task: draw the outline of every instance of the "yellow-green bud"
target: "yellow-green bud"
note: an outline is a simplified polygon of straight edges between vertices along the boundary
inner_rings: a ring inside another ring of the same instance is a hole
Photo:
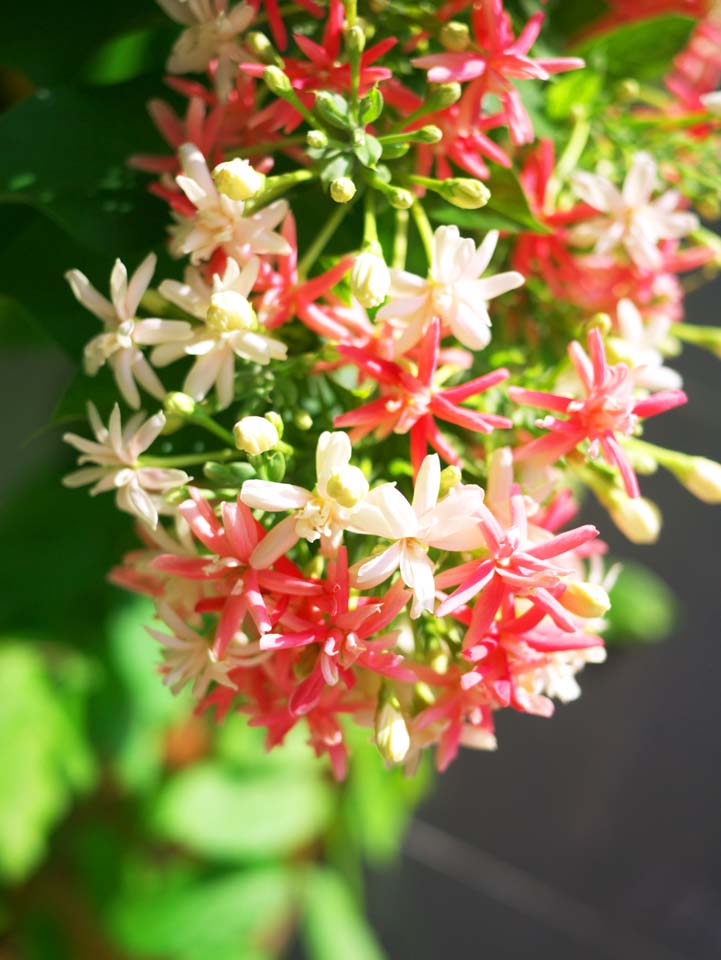
[[[595,618],[602,617],[608,610],[610,606],[610,600],[606,591],[600,584],[578,581],[571,581],[566,584],[566,589],[559,599],[562,605],[570,612],[584,618]]]
[[[439,35],[441,45],[447,50],[454,52],[460,52],[464,50],[468,47],[470,40],[470,32],[468,26],[464,23],[457,21],[448,21],[442,28]]]
[[[180,392],[169,392],[164,399],[164,409],[167,414],[183,417],[191,415],[196,411],[197,406],[196,402],[190,395]]]
[[[263,80],[271,91],[279,97],[283,97],[292,91],[292,86],[289,79],[282,69],[274,65],[268,65],[263,72]]]
[[[443,132],[437,125],[429,124],[409,134],[409,140],[412,135],[413,141],[424,144],[434,144],[439,142],[443,137]]]
[[[487,187],[479,180],[468,178],[453,178],[443,182],[437,191],[442,197],[455,206],[464,209],[477,209],[487,204],[491,194]]]
[[[334,500],[341,506],[348,508],[354,507],[363,500],[368,492],[369,487],[367,479],[359,468],[348,465],[339,468],[332,472],[326,486],[327,495]]]
[[[274,411],[269,411],[264,414],[265,419],[269,421],[276,429],[279,438],[282,438],[284,430],[284,423],[280,415]]]
[[[461,471],[456,465],[450,465],[441,470],[440,481],[439,499],[444,497],[461,482],[462,476]]]
[[[377,711],[375,723],[375,741],[381,755],[386,762],[393,764],[401,763],[405,758],[410,748],[410,734],[399,704],[397,699],[393,698],[386,701]]]
[[[363,28],[357,24],[346,28],[345,33],[345,40],[348,51],[359,53],[363,51],[365,47],[365,34]]]
[[[661,514],[655,503],[643,497],[630,498],[622,491],[614,489],[608,498],[608,507],[611,518],[620,531],[633,543],[642,544],[650,544],[656,542],[659,536],[662,524]]]
[[[254,416],[245,416],[234,425],[233,434],[237,448],[248,455],[256,456],[274,449],[280,438],[274,425],[264,417]]]
[[[721,464],[704,457],[693,456],[687,459],[683,467],[671,469],[684,486],[689,491],[704,502],[711,504],[721,503]]]
[[[213,179],[219,192],[235,201],[243,201],[255,196],[262,190],[265,182],[265,176],[254,169],[247,159],[235,158],[229,161],[218,164],[213,171]]]
[[[346,203],[354,198],[356,191],[356,187],[352,179],[348,177],[340,177],[333,180],[330,185],[330,195],[333,200],[338,203]]]
[[[264,34],[257,31],[253,31],[245,34],[244,39],[245,44],[249,51],[261,62],[269,64],[273,64],[279,60],[278,56],[270,40]]]
[[[414,196],[410,191],[404,188],[392,187],[385,192],[392,207],[396,209],[410,209],[414,202]]]
[[[444,109],[449,106],[457,102],[460,98],[462,91],[461,85],[456,82],[447,82],[449,83],[435,84],[430,85],[429,92],[426,102],[426,106],[429,112],[433,112]]]
[[[309,130],[306,136],[306,141],[308,146],[313,149],[325,149],[328,145],[328,137],[322,130]]]
[[[305,432],[311,429],[313,425],[313,420],[310,414],[304,410],[299,410],[294,413],[293,420],[296,427],[298,429]]]

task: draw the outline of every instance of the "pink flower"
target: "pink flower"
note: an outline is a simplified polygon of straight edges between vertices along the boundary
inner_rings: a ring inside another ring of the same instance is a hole
[[[530,19],[518,37],[514,37],[510,17],[503,9],[502,0],[482,0],[473,6],[471,16],[475,45],[464,51],[433,54],[412,60],[413,65],[428,70],[428,80],[432,83],[443,83],[451,81],[470,82],[461,102],[461,108],[469,118],[476,118],[480,113],[484,97],[489,93],[497,96],[501,100],[514,144],[520,145],[533,141],[533,127],[512,79],[535,79],[546,80],[553,74],[584,67],[584,60],[577,58],[548,58],[532,59],[527,54],[539,35],[545,14],[539,12]]]
[[[538,423],[550,432],[518,448],[516,452],[517,461],[538,458],[541,463],[552,463],[573,450],[584,440],[590,441],[588,455],[595,458],[601,451],[608,463],[619,469],[628,495],[636,498],[639,494],[638,482],[632,467],[617,438],[617,434],[631,435],[640,419],[659,414],[687,402],[687,397],[682,390],[663,390],[645,399],[634,399],[633,394],[638,375],[623,363],[612,365],[607,363],[601,332],[595,327],[588,334],[588,355],[576,340],[569,345],[568,352],[586,397],[578,400],[554,394],[514,387],[509,388],[509,394],[515,402],[547,409],[566,416],[565,420],[551,415]]]
[[[372,432],[381,440],[392,432],[400,434],[410,433],[411,459],[416,473],[430,444],[448,463],[457,464],[460,457],[439,430],[434,418],[486,435],[496,428],[510,428],[512,424],[508,418],[460,406],[463,401],[480,394],[508,378],[508,370],[501,368],[455,387],[439,389],[433,383],[437,370],[441,324],[434,318],[425,336],[418,355],[418,372],[416,377],[400,364],[372,356],[367,349],[344,345],[337,348],[340,355],[354,363],[366,375],[377,381],[381,392],[380,398],[333,419],[336,427],[351,428],[351,439],[356,440]]]

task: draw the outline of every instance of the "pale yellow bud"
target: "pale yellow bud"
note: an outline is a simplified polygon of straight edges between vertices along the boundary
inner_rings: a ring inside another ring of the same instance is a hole
[[[467,25],[458,21],[450,21],[443,26],[440,32],[439,38],[442,46],[447,50],[455,52],[460,52],[464,50],[468,47],[470,40],[470,32]]]
[[[246,330],[253,329],[257,324],[255,311],[247,299],[236,291],[228,290],[212,294],[211,303],[207,313],[207,322],[209,326],[221,331]]]
[[[690,457],[683,470],[674,470],[674,472],[684,486],[694,495],[706,503],[715,504],[721,503],[721,464],[703,457]]]
[[[255,170],[246,159],[235,158],[229,161],[221,163],[215,167],[212,174],[216,187],[220,193],[235,201],[243,201],[255,196],[262,190],[265,182],[264,175]]]
[[[351,508],[357,505],[367,495],[369,487],[368,482],[361,470],[357,467],[349,465],[337,468],[331,475],[327,483],[326,489],[328,496],[344,507]]]
[[[333,180],[330,185],[330,194],[332,199],[338,203],[346,203],[354,198],[356,191],[356,187],[353,181],[348,177],[340,177]]]
[[[566,584],[566,589],[559,599],[562,605],[570,612],[582,618],[595,618],[602,617],[610,607],[610,600],[606,591],[600,584],[578,581],[571,581]]]
[[[356,257],[351,275],[351,291],[362,306],[369,308],[376,307],[383,303],[390,289],[391,279],[389,270],[382,256],[366,250]]]
[[[661,514],[657,506],[651,501],[642,497],[631,498],[619,491],[615,491],[609,502],[609,511],[613,521],[622,533],[632,542],[640,544],[648,544],[656,542],[660,533],[662,522]]]
[[[164,401],[164,409],[167,414],[181,417],[191,415],[195,412],[197,405],[196,401],[189,395],[178,391],[166,394]]]
[[[462,476],[460,468],[454,465],[449,465],[441,471],[440,482],[439,499],[445,496],[461,482]]]
[[[382,757],[389,763],[395,764],[400,763],[405,759],[410,747],[410,736],[406,722],[397,704],[392,701],[387,701],[378,711],[376,715],[375,732],[375,742]]]
[[[274,449],[280,440],[276,427],[265,417],[253,416],[246,416],[237,422],[232,430],[237,448],[249,455],[255,456]]]

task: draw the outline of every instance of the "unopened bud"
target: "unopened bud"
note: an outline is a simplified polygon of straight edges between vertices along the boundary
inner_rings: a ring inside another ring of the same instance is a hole
[[[246,159],[235,158],[229,161],[218,164],[213,171],[213,179],[219,192],[235,201],[244,201],[258,194],[263,188],[265,181],[265,176],[254,169]]]
[[[580,581],[571,581],[566,584],[566,589],[559,599],[562,605],[570,612],[582,618],[595,618],[602,617],[608,610],[610,606],[610,600],[606,591],[600,584]]]
[[[636,79],[632,78],[625,78],[619,85],[617,89],[619,98],[626,101],[632,101],[638,99],[640,92],[640,85]]]
[[[676,475],[685,488],[701,500],[710,504],[716,504],[721,503],[721,464],[707,458],[694,456],[688,458],[683,467],[679,468],[672,468],[672,472]]]
[[[169,506],[178,506],[190,497],[188,486],[180,486],[167,491],[163,495],[163,499]]]
[[[245,34],[244,39],[245,45],[248,49],[260,62],[268,64],[276,63],[279,59],[277,54],[270,40],[264,34],[256,31]]]
[[[439,36],[441,45],[447,50],[454,52],[460,52],[464,50],[468,47],[470,40],[470,32],[468,26],[464,23],[457,21],[450,21],[442,27]]]
[[[338,203],[346,203],[354,198],[356,191],[356,187],[352,179],[348,177],[340,177],[333,180],[330,185],[330,195],[333,200]]]
[[[207,312],[207,321],[208,325],[218,330],[224,331],[253,329],[257,323],[255,311],[247,299],[237,291],[226,290],[215,293],[211,296],[211,304]]]
[[[443,137],[443,132],[437,125],[428,124],[409,134],[409,138],[418,143],[425,144],[434,144],[439,142]]]
[[[462,478],[461,470],[455,465],[449,465],[441,471],[440,482],[439,498],[444,497],[460,483]]]
[[[191,415],[195,412],[197,405],[196,401],[189,395],[181,392],[169,392],[164,399],[164,409],[167,414],[171,415],[175,415],[183,417]]]
[[[410,209],[414,202],[414,196],[410,191],[404,188],[395,187],[391,187],[385,192],[392,207],[396,209]]]
[[[352,52],[359,53],[363,51],[365,47],[365,34],[362,26],[356,25],[349,27],[345,30],[345,40],[347,50]]]
[[[436,192],[453,205],[462,209],[477,209],[488,203],[491,195],[487,187],[478,180],[469,178],[453,178],[443,182]]]
[[[364,499],[368,492],[369,488],[368,482],[362,471],[358,467],[350,466],[339,467],[331,475],[326,486],[327,495],[343,507],[350,508],[354,507]]]
[[[611,518],[620,531],[633,543],[642,544],[648,544],[656,542],[660,533],[662,522],[661,514],[655,503],[643,497],[630,498],[620,490],[614,490],[610,496],[608,506]]]
[[[279,97],[283,97],[292,91],[292,86],[288,77],[280,67],[273,65],[268,65],[263,72],[263,79],[268,88]]]
[[[328,137],[322,130],[309,130],[306,136],[306,140],[307,144],[310,148],[319,150],[324,149],[328,146]]]
[[[204,464],[203,469],[204,476],[213,483],[225,488],[234,489],[240,488],[245,481],[256,477],[256,472],[253,465],[245,461],[222,463],[210,461]]]
[[[449,83],[435,84],[430,85],[426,105],[428,112],[433,112],[444,109],[457,102],[460,98],[462,90],[461,85],[456,82],[447,82]]]
[[[281,416],[276,411],[269,411],[264,414],[265,419],[274,426],[278,434],[279,439],[282,438],[284,430],[284,423]]]
[[[386,762],[394,764],[400,763],[405,759],[410,747],[410,734],[397,699],[393,698],[386,701],[377,711],[375,723],[375,741],[381,755]]]
[[[310,430],[313,425],[313,419],[307,411],[303,410],[299,410],[294,413],[293,420],[295,427],[303,432]]]
[[[354,296],[363,307],[370,308],[377,307],[384,301],[389,292],[391,281],[390,273],[383,257],[373,252],[365,251],[358,255],[355,260],[351,275],[351,290]]]
[[[264,417],[254,416],[245,416],[234,425],[233,434],[237,448],[248,455],[256,456],[274,449],[280,438],[274,425]]]
[[[286,461],[284,456],[279,450],[272,450],[267,453],[265,460],[265,471],[268,479],[272,482],[280,482],[284,479],[286,471]]]

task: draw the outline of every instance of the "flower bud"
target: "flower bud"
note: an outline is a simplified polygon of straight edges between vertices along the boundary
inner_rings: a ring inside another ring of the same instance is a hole
[[[610,600],[606,591],[600,584],[571,580],[566,585],[566,589],[559,599],[561,604],[570,612],[582,618],[595,618],[602,617],[610,607]]]
[[[613,521],[618,528],[631,542],[639,544],[648,544],[656,542],[660,533],[662,522],[661,514],[657,506],[651,501],[642,497],[631,498],[619,490],[614,490],[609,498],[608,508]]]
[[[462,477],[461,470],[455,465],[450,465],[441,470],[440,480],[439,499],[445,496],[461,482]]]
[[[391,206],[397,209],[410,209],[414,201],[414,196],[409,190],[397,187],[389,187],[386,193]]]
[[[328,145],[328,137],[323,131],[314,129],[309,131],[306,136],[306,141],[309,148],[320,150],[325,149]]]
[[[330,195],[333,200],[338,203],[346,203],[354,198],[356,191],[356,187],[352,179],[348,177],[340,177],[333,180],[330,184]]]
[[[351,290],[354,296],[363,307],[370,308],[377,307],[384,301],[389,292],[391,280],[389,270],[382,256],[370,251],[366,251],[359,254],[355,260],[351,275]]]
[[[684,467],[673,471],[685,488],[701,500],[710,504],[716,504],[721,503],[721,464],[704,457],[693,456],[688,458]]]
[[[351,52],[360,53],[365,49],[365,32],[361,26],[356,24],[345,29],[345,41],[347,50]]]
[[[264,414],[265,419],[274,426],[278,434],[279,439],[282,438],[284,430],[284,423],[280,415],[274,411],[269,411]]]
[[[244,201],[258,194],[263,188],[265,181],[265,176],[255,170],[247,160],[239,158],[235,158],[229,161],[218,164],[214,169],[212,175],[219,193],[235,201]]]
[[[280,65],[280,60],[270,40],[262,33],[258,31],[253,31],[245,34],[244,38],[245,44],[249,51],[262,63]]]
[[[331,475],[326,486],[327,495],[343,507],[350,508],[354,507],[366,497],[369,487],[367,479],[359,468],[348,465],[336,469]]]
[[[263,72],[263,79],[271,92],[282,98],[286,96],[292,91],[292,86],[290,80],[281,68],[274,65],[268,65]]]
[[[310,430],[313,425],[313,420],[310,414],[304,410],[297,410],[294,414],[293,419],[296,428],[304,432]]]
[[[393,764],[401,763],[405,759],[410,747],[410,735],[398,701],[394,698],[390,698],[377,710],[375,724],[375,741],[381,755],[386,762]]]
[[[207,312],[207,324],[216,329],[224,331],[253,329],[257,323],[255,311],[247,299],[236,291],[228,290],[215,293],[211,296],[211,304]]]
[[[204,463],[203,470],[204,476],[213,483],[222,487],[232,489],[240,488],[245,481],[256,477],[256,471],[253,465],[245,461],[222,463],[211,461]]]
[[[191,415],[195,412],[197,405],[196,401],[189,395],[181,392],[171,392],[165,395],[164,404],[165,412],[170,415],[185,416]]]
[[[234,425],[233,434],[237,448],[249,455],[256,456],[274,449],[280,439],[278,432],[274,425],[265,417],[253,416],[245,416]]]
[[[443,137],[443,131],[437,126],[432,124],[428,124],[412,132],[407,136],[415,142],[423,144],[437,144]]]
[[[477,209],[487,204],[491,194],[487,187],[478,180],[469,178],[453,178],[443,181],[437,191],[442,197],[452,204],[462,209]]]
[[[286,461],[284,456],[279,450],[272,450],[267,455],[265,462],[265,468],[267,479],[273,482],[280,482],[284,479],[286,471]]]
[[[446,50],[454,52],[462,52],[468,47],[470,40],[470,32],[468,26],[464,23],[457,21],[450,21],[442,27],[439,35],[440,43]]]
[[[426,107],[429,113],[441,110],[446,108],[457,102],[460,98],[462,90],[461,85],[456,82],[447,82],[449,83],[435,84],[430,85],[429,92],[426,102]]]

